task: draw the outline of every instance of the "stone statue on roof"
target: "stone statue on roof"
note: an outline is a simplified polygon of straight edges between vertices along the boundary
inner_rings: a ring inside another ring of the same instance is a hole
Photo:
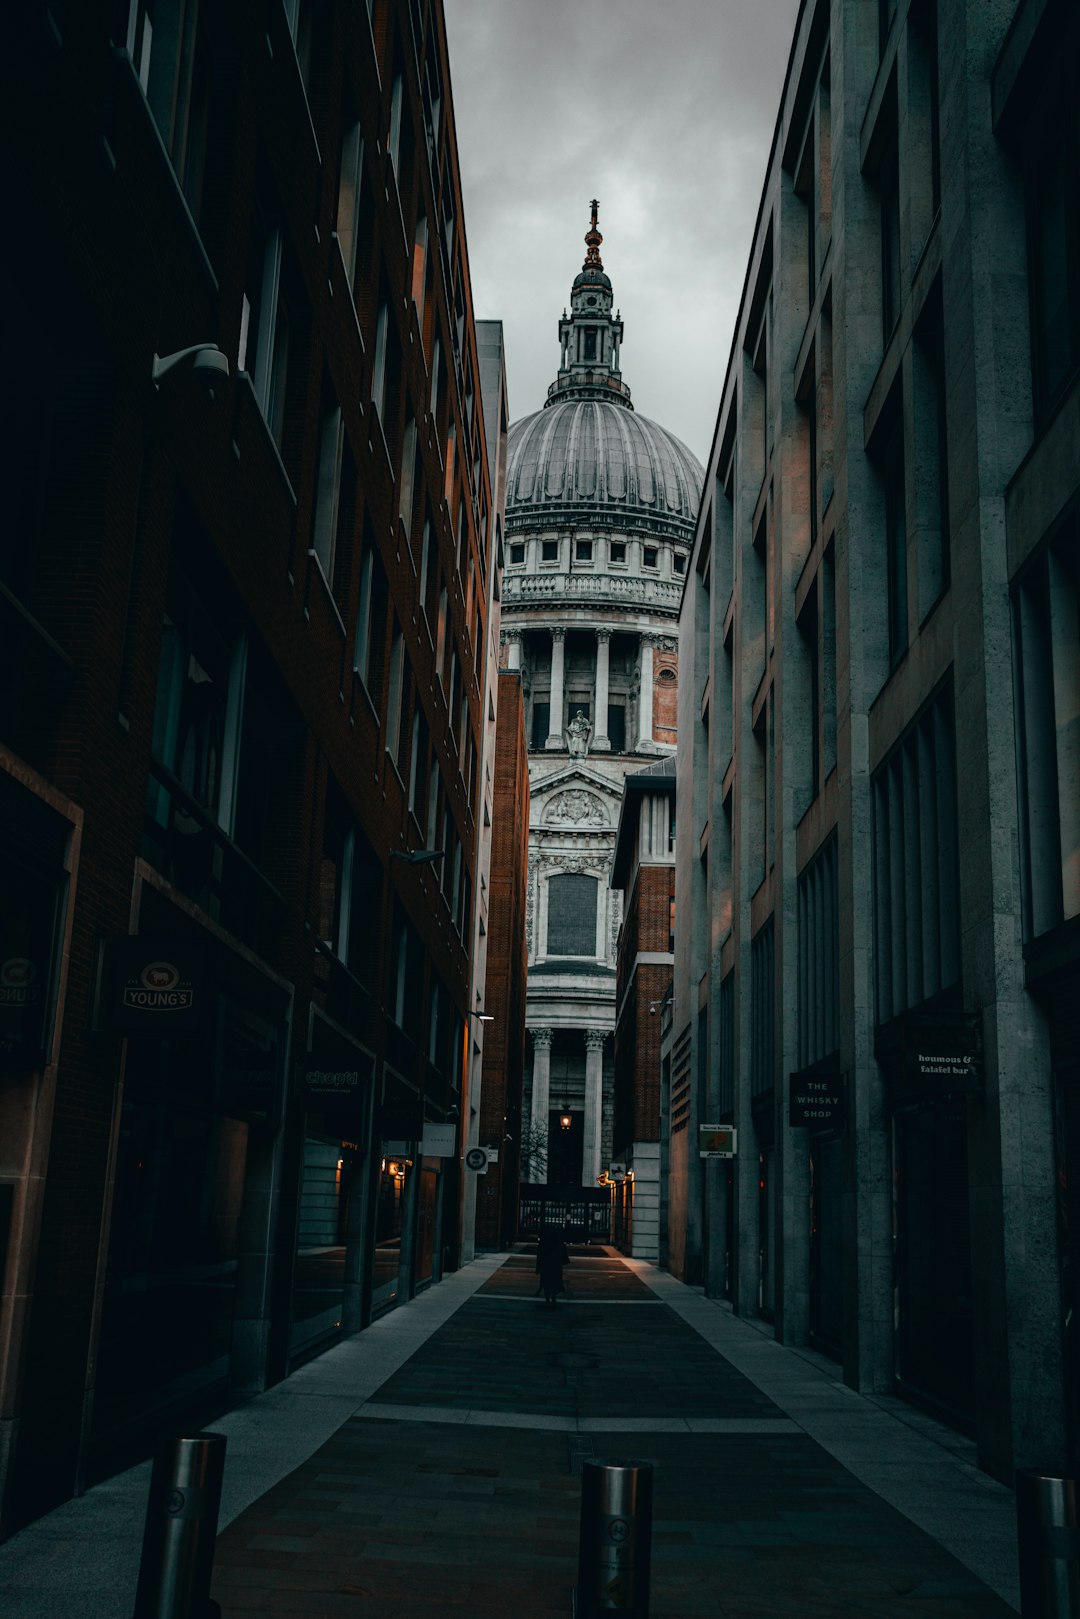
[[[582,709],[578,708],[568,726],[562,734],[570,757],[586,758],[593,730],[592,725]]]

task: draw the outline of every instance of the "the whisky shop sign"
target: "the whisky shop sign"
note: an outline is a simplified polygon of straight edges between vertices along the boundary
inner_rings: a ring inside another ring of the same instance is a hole
[[[123,1035],[161,1035],[195,1033],[206,1025],[207,999],[205,952],[198,944],[185,940],[142,937],[122,937],[105,941],[99,1005],[99,1027]]]

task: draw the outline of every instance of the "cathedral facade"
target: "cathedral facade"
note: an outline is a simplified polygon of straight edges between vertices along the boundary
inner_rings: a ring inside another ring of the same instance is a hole
[[[600,256],[601,240],[594,201],[584,264],[572,285],[570,312],[559,320],[560,366],[542,409],[511,425],[509,435],[502,635],[507,666],[521,671],[529,752],[530,820],[527,904],[528,964],[525,1179],[555,1186],[594,1186],[613,1156],[613,1036],[616,1019],[616,946],[621,921],[619,893],[608,886],[625,777],[676,746],[678,613],[704,473],[684,444],[634,410],[619,364],[623,327]],[[665,836],[674,840],[674,813]]]

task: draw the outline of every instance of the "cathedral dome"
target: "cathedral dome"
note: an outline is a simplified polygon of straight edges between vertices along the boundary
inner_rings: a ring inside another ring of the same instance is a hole
[[[676,437],[620,400],[570,395],[509,427],[506,515],[507,533],[544,526],[561,526],[568,520],[585,520],[595,525],[668,530],[692,535],[705,473],[693,453]]]
[[[689,449],[671,433],[635,411],[619,365],[624,326],[617,311],[613,315],[611,283],[601,261],[597,202],[594,198],[585,261],[571,288],[571,312],[558,323],[562,362],[543,409],[510,426],[507,465],[506,526],[508,535],[533,530],[581,526],[658,534],[690,542],[704,481],[704,470]]]

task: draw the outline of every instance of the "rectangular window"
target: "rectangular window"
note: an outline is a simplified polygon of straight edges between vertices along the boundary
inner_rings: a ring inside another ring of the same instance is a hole
[[[626,549],[626,543],[622,541],[611,541],[609,547],[609,556],[611,563],[618,564],[625,564],[627,552]]]
[[[251,376],[254,393],[280,452],[283,443],[289,352],[290,323],[285,286],[283,237],[279,225],[266,222],[268,210],[261,210],[257,222],[248,261],[245,293],[242,302],[241,325],[236,364]]]
[[[422,212],[418,215],[414,235],[412,262],[412,277],[411,294],[422,328],[425,297],[427,253],[428,247],[428,228],[426,216]]]
[[[887,627],[888,666],[892,671],[906,652],[908,637],[907,538],[903,411],[898,389],[887,404],[871,450],[879,477],[883,496],[884,542],[884,561],[883,578]]]
[[[531,746],[533,750],[544,750],[550,729],[550,703],[534,700],[532,706],[532,717]]]
[[[594,328],[587,328],[584,333],[584,360],[588,362],[592,362],[596,360],[596,332]]]
[[[801,1070],[833,1053],[839,1047],[839,939],[837,846],[834,833],[799,877],[797,895],[798,961],[797,1008],[797,1063]]]
[[[394,168],[395,175],[400,177],[403,83],[402,76],[399,71],[394,77],[392,85],[389,122],[387,138],[387,151]]]
[[[950,574],[948,459],[945,388],[944,335],[939,287],[929,301],[917,328],[912,353],[913,363],[915,455],[915,532],[913,537],[917,563],[918,620],[922,623],[949,584]]]
[[[405,426],[399,478],[399,517],[405,531],[406,540],[411,541],[412,522],[416,476],[416,466],[418,453],[416,421],[409,410]]]
[[[512,565],[519,566],[525,564],[526,549],[524,543],[512,543],[510,546],[510,561]]]
[[[358,610],[355,667],[377,712],[380,708],[383,687],[389,598],[386,576],[376,548],[373,535],[365,523],[365,550]]]
[[[626,752],[626,711],[624,703],[613,703],[608,705],[607,716],[607,732],[613,752],[622,753]]]
[[[1037,411],[1041,419],[1055,407],[1080,366],[1080,131],[1075,70],[1059,69],[1064,78],[1029,151],[1025,188],[1028,216],[1028,249],[1034,381]]]
[[[718,1109],[721,1122],[734,1113],[734,1057],[735,1053],[734,1032],[735,1028],[734,1005],[734,972],[730,971],[720,983],[718,1017]]]
[[[935,697],[876,772],[872,782],[876,1005],[879,1024],[915,1007],[956,983],[960,975],[959,894],[954,733],[951,694],[946,690]]]
[[[1035,939],[1080,914],[1080,731],[1077,720],[1080,679],[1080,533],[1074,516],[1027,569],[1013,592],[1014,661],[1017,718],[1016,739],[1021,827],[1021,885],[1025,940]]]
[[[551,540],[543,540],[541,543],[541,561],[546,562],[557,563],[559,559],[559,546],[557,541]]]
[[[591,539],[579,539],[575,541],[575,555],[577,561],[591,562],[593,558],[593,543]]]
[[[193,213],[197,217],[205,167],[209,102],[210,74],[205,44],[198,26],[198,0],[132,0],[128,12],[127,48],[152,114]]]
[[[596,878],[583,874],[567,873],[550,877],[548,884],[547,955],[552,956],[596,957],[598,883]]]
[[[336,222],[336,231],[347,277],[352,285],[355,280],[357,251],[359,236],[359,214],[363,167],[363,142],[359,120],[347,119],[341,144]]]
[[[901,296],[900,216],[898,160],[895,150],[882,163],[877,182],[880,208],[882,340],[884,349],[887,345],[899,317]]]
[[[388,305],[384,300],[379,307],[376,319],[375,340],[371,385],[371,398],[381,422],[385,419],[387,387],[387,355],[389,340],[389,310]]]
[[[645,546],[643,549],[643,564],[645,568],[655,569],[658,565],[658,549],[655,547]]]
[[[684,574],[686,566],[686,559],[684,555],[676,552],[673,556],[673,567],[676,574]]]
[[[315,496],[312,529],[312,547],[327,582],[332,585],[334,580],[335,550],[339,523],[338,504],[341,479],[342,445],[342,426],[341,411],[328,374],[324,372],[321,406]]]
[[[391,645],[385,735],[385,748],[397,764],[401,748],[401,730],[404,690],[404,637],[400,626],[395,619]]]
[[[750,1062],[751,1094],[754,1098],[765,1095],[774,1087],[775,1017],[774,986],[775,978],[774,947],[774,925],[771,916],[751,942],[751,1041]]]

